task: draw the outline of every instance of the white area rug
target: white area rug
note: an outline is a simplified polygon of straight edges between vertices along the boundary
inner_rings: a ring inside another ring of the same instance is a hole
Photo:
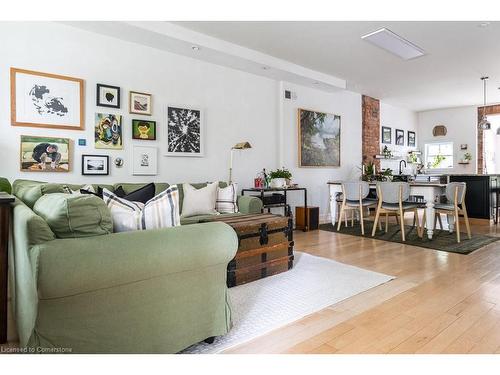
[[[351,266],[328,259],[314,256],[296,251],[293,270],[229,289],[229,293],[232,304],[233,327],[227,335],[217,338],[213,344],[199,343],[188,348],[181,353],[205,354],[217,353],[229,348],[243,343],[283,326],[329,306],[393,279],[394,277]]]

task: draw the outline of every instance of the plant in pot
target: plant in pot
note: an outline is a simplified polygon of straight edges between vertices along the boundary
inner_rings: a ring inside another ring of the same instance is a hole
[[[278,169],[270,172],[270,176],[271,180],[270,185],[273,188],[281,188],[285,187],[290,184],[290,179],[291,181],[292,176],[291,172],[283,167],[282,169]]]
[[[5,193],[11,194],[11,185],[8,179],[1,177],[0,178],[0,191],[7,192]]]

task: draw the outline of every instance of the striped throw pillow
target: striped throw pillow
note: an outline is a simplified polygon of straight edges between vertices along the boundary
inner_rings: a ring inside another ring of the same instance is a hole
[[[220,213],[238,213],[237,198],[237,184],[234,183],[224,188],[218,188],[217,194],[216,205],[216,211]]]
[[[118,196],[106,189],[103,189],[103,199],[110,210],[113,220],[114,232],[156,229],[176,226],[180,226],[179,203],[179,197],[178,190],[176,185],[172,185],[167,189],[154,197],[145,203],[129,201]]]

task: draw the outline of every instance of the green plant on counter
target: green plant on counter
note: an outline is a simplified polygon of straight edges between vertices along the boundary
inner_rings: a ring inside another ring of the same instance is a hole
[[[292,178],[292,176],[291,172],[283,167],[282,169],[278,169],[274,171],[271,171],[269,175],[271,179],[281,178],[290,179]]]
[[[445,156],[439,154],[435,156],[433,162],[431,164],[432,168],[436,168],[440,165],[443,160],[445,160]]]
[[[10,182],[6,178],[0,177],[0,191],[7,192],[5,193],[11,194],[12,190]]]

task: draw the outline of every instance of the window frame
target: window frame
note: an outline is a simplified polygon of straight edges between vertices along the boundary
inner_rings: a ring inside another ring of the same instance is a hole
[[[452,141],[436,141],[434,142],[426,142],[424,145],[424,166],[427,170],[436,171],[449,171],[449,170],[454,168],[455,164],[455,151],[454,142]],[[452,162],[450,167],[445,167],[429,168],[427,167],[428,163],[428,157],[429,153],[428,149],[430,145],[444,145],[442,144],[447,144],[451,145],[452,154],[450,155],[445,155],[447,156],[451,156],[451,162]]]

